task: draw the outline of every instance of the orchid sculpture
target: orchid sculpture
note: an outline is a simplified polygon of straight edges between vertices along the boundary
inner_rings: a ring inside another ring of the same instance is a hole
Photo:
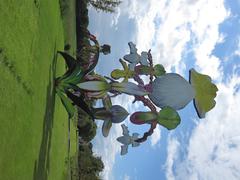
[[[86,70],[82,68],[81,63],[68,54],[64,52],[58,51],[58,52],[64,59],[67,66],[67,70],[65,74],[55,79],[56,92],[60,98],[62,103],[66,109],[68,113],[69,118],[72,118],[74,114],[75,110],[74,105],[73,107],[73,103],[81,108],[88,114],[93,118],[93,116],[90,109],[82,97],[82,96],[78,97],[71,92],[74,91],[79,90],[79,89],[76,85],[83,80],[85,76],[89,73],[93,71],[93,67]]]
[[[217,87],[212,82],[209,76],[199,73],[192,68],[189,72],[189,82],[180,75],[176,73],[167,73],[162,65],[158,64],[154,66],[150,50],[144,51],[139,55],[135,44],[129,42],[130,53],[119,60],[124,70],[115,69],[111,73],[111,78],[102,76],[91,72],[95,69],[96,64],[88,66],[90,68],[83,68],[80,62],[65,53],[59,52],[64,58],[68,68],[67,72],[62,76],[56,79],[56,90],[70,116],[73,116],[72,106],[76,105],[80,107],[94,119],[103,120],[102,131],[103,136],[107,138],[113,123],[120,123],[124,121],[129,114],[124,108],[119,105],[112,105],[111,97],[115,97],[122,93],[134,96],[135,99],[133,103],[140,101],[150,110],[133,112],[130,117],[130,122],[136,125],[149,124],[151,128],[141,137],[137,137],[140,135],[134,132],[131,136],[126,125],[122,124],[123,135],[116,140],[123,144],[121,147],[121,155],[125,155],[128,151],[128,146],[131,145],[134,147],[139,146],[142,142],[146,141],[148,137],[152,135],[157,125],[161,125],[169,130],[175,129],[180,123],[181,119],[177,111],[185,107],[189,102],[193,101],[197,114],[200,118],[204,118],[207,112],[211,110],[216,104],[214,99],[217,94]],[[86,99],[102,99],[103,107],[94,108],[88,106],[85,102]],[[141,76],[149,76],[149,82],[145,83]],[[134,81],[129,82],[129,79],[133,79]]]
[[[188,72],[190,72],[190,83],[183,78],[179,75],[175,73],[168,73],[162,76],[155,79],[151,85],[151,89],[152,91],[149,95],[149,97],[153,103],[157,106],[161,108],[168,106],[174,108],[172,109],[178,110],[183,108],[192,100],[194,100],[194,105],[197,112],[199,118],[204,118],[206,113],[212,109],[215,105],[214,97],[216,97],[217,87],[211,82],[211,78],[209,76],[201,74],[192,69]]]
[[[121,126],[123,131],[123,136],[117,138],[117,142],[118,141],[122,144],[124,144],[121,147],[121,155],[123,155],[127,154],[128,150],[128,146],[131,145],[133,146],[131,147],[136,147],[140,145],[139,143],[134,140],[137,140],[139,135],[138,133],[133,133],[132,137],[131,135],[130,137],[128,129],[126,125],[122,124]]]
[[[143,87],[137,85],[131,82],[121,82],[113,81],[109,82],[103,77],[99,75],[90,75],[86,77],[89,80],[80,83],[76,86],[79,88],[85,91],[86,92],[88,97],[95,98],[97,99],[102,98],[108,94],[108,92],[112,93],[113,94],[119,94],[124,93],[130,95],[144,96],[150,93]]]
[[[111,72],[111,77],[116,80],[121,79],[119,78],[124,78],[123,82],[127,82],[129,78],[134,78],[139,75],[149,75],[153,74],[156,77],[158,77],[162,75],[166,72],[164,68],[161,64],[158,64],[153,67],[146,65],[141,65],[135,66],[134,71],[129,69],[126,62],[125,62],[121,59],[119,60],[123,67],[123,70],[116,69]]]
[[[179,125],[181,120],[179,115],[177,112],[177,111],[170,107],[164,107],[158,112],[151,112],[153,111],[147,112],[136,112],[131,115],[130,120],[132,123],[140,125],[142,124],[149,123],[156,121],[159,124],[163,126],[169,130],[174,129]]]
[[[103,120],[104,121],[102,127],[102,133],[104,137],[107,137],[112,126],[112,123],[120,123],[126,119],[126,118],[129,114],[122,106],[118,105],[113,105],[109,96],[105,96],[107,97],[103,98],[103,103],[104,107],[99,108],[95,108],[94,107],[93,112],[95,119]]]
[[[200,118],[204,118],[206,113],[212,109],[215,105],[214,97],[216,97],[217,87],[211,82],[211,78],[209,76],[201,74],[192,69],[190,71],[189,82],[180,75],[175,73],[166,73],[162,65],[154,66],[153,68],[152,57],[150,51],[147,54],[148,63],[143,64],[140,60],[141,56],[137,54],[137,50],[134,44],[130,42],[129,44],[130,50],[130,54],[124,56],[124,60],[131,63],[128,69],[126,62],[120,61],[123,66],[124,70],[114,70],[111,74],[112,78],[116,79],[123,78],[125,83],[129,78],[133,78],[138,84],[138,86],[144,87],[148,94],[149,99],[143,96],[135,95],[135,101],[140,101],[151,110],[150,111],[133,113],[130,117],[130,121],[134,124],[138,125],[145,124],[150,124],[150,128],[148,132],[144,133],[143,137],[133,140],[139,143],[146,141],[149,136],[151,135],[158,124],[170,130],[174,129],[181,123],[181,119],[177,111],[185,107],[189,102],[193,100],[195,108],[199,117]],[[150,75],[150,82],[144,85],[144,81],[139,77],[142,75]],[[156,106],[162,109],[158,113],[156,109]],[[133,70],[130,68],[134,66]]]
[[[148,61],[147,60],[148,56],[147,52],[143,51],[140,56],[137,52],[137,50],[136,45],[131,42],[128,43],[130,50],[130,54],[125,55],[124,58],[124,59],[130,63],[129,65],[129,69],[134,70],[134,66],[135,68],[136,64],[141,63],[143,65],[148,65]]]

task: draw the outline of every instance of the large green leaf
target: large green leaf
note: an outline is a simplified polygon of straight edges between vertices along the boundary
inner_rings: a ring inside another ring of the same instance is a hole
[[[66,95],[67,95],[69,99],[71,99],[73,103],[86,112],[92,119],[93,120],[94,120],[94,116],[93,113],[88,106],[84,100],[82,96],[79,97],[73,94],[69,91],[66,91]]]
[[[65,61],[68,68],[65,74],[58,78],[59,82],[61,79],[61,81],[64,80],[73,74],[74,70],[76,73],[76,68],[78,63],[79,65],[79,62],[73,58],[73,57],[68,54],[64,52],[58,51],[59,54],[61,54]]]
[[[71,101],[61,92],[58,90],[57,89],[57,93],[60,98],[62,103],[67,111],[70,119],[71,118],[74,116],[75,110],[74,106],[73,106]]]
[[[165,107],[161,110],[160,111],[158,115],[158,123],[163,126],[167,128],[169,130],[174,129],[180,124],[181,120],[179,114],[178,115],[177,111],[170,107]]]
[[[70,89],[71,84],[75,85],[79,83],[79,82],[82,81],[83,76],[84,78],[84,73],[81,68],[80,64],[76,64],[76,65],[71,71],[71,73],[69,69],[63,76],[62,76],[56,79],[56,84],[58,89],[62,91],[66,91],[64,90]]]
[[[82,68],[80,64],[76,64],[76,65],[73,70],[72,73],[65,78],[64,79],[65,82],[68,83],[77,84],[80,80],[81,82],[82,78],[84,75]],[[76,81],[78,82],[75,82]]]
[[[77,60],[76,60],[71,56],[67,53],[66,52],[58,51],[57,52],[62,55],[64,59],[69,70],[71,70],[76,66]]]
[[[215,84],[214,85],[211,81],[211,78],[208,76],[197,72],[193,69],[191,69],[190,72],[190,82],[193,87],[195,91],[194,105],[199,117],[202,118],[204,118],[206,113],[207,112],[211,110],[215,105],[216,103],[214,99],[216,97],[216,93],[218,90],[218,89]]]

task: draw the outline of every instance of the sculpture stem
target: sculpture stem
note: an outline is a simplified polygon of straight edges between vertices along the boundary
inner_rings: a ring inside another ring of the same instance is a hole
[[[151,127],[150,127],[149,131],[144,133],[143,137],[136,140],[134,141],[140,143],[141,143],[146,141],[148,137],[152,135],[154,131],[154,129],[155,129],[157,125],[157,121],[155,121],[151,123]]]

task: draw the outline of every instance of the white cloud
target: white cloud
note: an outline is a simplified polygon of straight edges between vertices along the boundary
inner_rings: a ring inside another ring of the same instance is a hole
[[[238,56],[240,56],[240,37],[238,37],[238,41],[236,50],[234,51],[233,55]]]
[[[216,100],[216,107],[208,113],[206,118],[199,121],[190,138],[188,147],[187,148],[187,154],[184,160],[179,163],[172,163],[178,156],[173,154],[169,149],[168,154],[168,161],[166,162],[169,171],[175,179],[184,179],[188,176],[188,179],[204,179],[208,180],[215,179],[221,180],[222,179],[229,179],[234,180],[240,179],[240,170],[239,166],[240,162],[240,158],[239,154],[240,150],[240,120],[239,122],[240,113],[239,109],[240,105],[240,93],[236,91],[240,84],[240,77],[235,74],[228,79],[227,83],[218,84],[219,91]],[[174,174],[172,170],[173,167],[177,167]],[[169,144],[176,142],[170,139]]]
[[[104,169],[101,175],[102,176],[104,180],[113,180],[114,178],[112,174],[112,169],[115,162],[115,160],[116,154],[120,154],[120,145],[116,140],[117,137],[121,136],[122,132],[121,127],[118,123],[117,125],[113,125],[110,132],[108,137],[106,138],[102,136],[101,131],[101,126],[98,127],[98,133],[95,139],[94,138],[94,143],[93,150],[96,155],[101,156],[102,160],[104,164]]]
[[[203,73],[208,74],[214,79],[218,79],[222,77],[221,75],[222,75],[219,70],[220,66],[220,61],[216,56],[212,55],[212,51],[214,50],[216,44],[223,41],[222,37],[224,36],[219,33],[219,24],[225,20],[229,15],[229,12],[225,9],[224,2],[223,0],[221,1],[211,1],[207,0],[201,3],[203,3],[200,7],[199,6],[198,12],[195,17],[192,24],[193,28],[192,29],[196,37],[196,45],[194,48],[195,53],[196,57],[196,63],[197,65]]]
[[[130,176],[129,176],[125,174],[124,177],[124,179],[122,180],[130,180]]]
[[[168,155],[167,157],[165,166],[166,172],[166,176],[168,180],[170,180],[174,179],[174,177],[173,170],[172,170],[174,162],[177,158],[178,156],[177,151],[178,153],[179,145],[180,145],[177,139],[171,138],[170,140],[170,137],[168,142],[167,149]]]
[[[224,21],[229,15],[228,11],[224,8],[224,0],[202,0],[194,1],[186,0],[180,1],[166,0],[160,1],[156,0],[142,1],[133,0],[128,2],[129,6],[128,13],[130,18],[135,20],[137,31],[135,35],[136,43],[139,50],[145,50],[152,49],[153,57],[156,63],[162,63],[168,71],[173,67],[176,67],[176,72],[182,72],[184,66],[183,61],[184,61],[183,56],[186,51],[186,47],[189,43],[193,43],[192,50],[194,51],[196,58],[196,63],[201,71],[210,75],[214,78],[222,77],[218,70],[220,65],[219,59],[211,54],[216,44],[224,41],[223,35],[219,33],[218,29],[220,23]]]
[[[159,127],[159,125],[154,131],[154,133],[152,135],[150,141],[151,139],[151,146],[154,147],[155,147],[155,144],[156,146],[159,141],[160,141],[161,137],[161,131]]]
[[[110,17],[112,18],[111,22],[111,26],[116,28],[117,30],[117,25],[119,20],[120,14],[121,16],[121,10],[119,6],[117,9],[116,7],[115,13]]]
[[[223,35],[219,33],[219,24],[225,20],[229,15],[224,6],[224,0],[184,0],[180,1],[168,0],[151,0],[145,1],[133,0],[129,0],[123,2],[118,13],[113,16],[112,21],[112,26],[117,26],[119,19],[128,15],[129,18],[135,22],[136,27],[135,40],[139,51],[147,50],[151,48],[153,56],[154,63],[160,63],[164,65],[168,71],[174,66],[177,72],[182,73],[186,70],[186,65],[182,56],[189,51],[194,52],[196,59],[196,63],[198,70],[211,76],[215,79],[221,81],[222,72],[220,65],[220,59],[213,55],[212,52],[216,44],[224,41]],[[110,133],[108,138],[103,138],[100,133],[96,138],[95,152],[102,156],[105,166],[103,174],[105,179],[113,179],[111,172],[114,165],[116,154],[120,153],[120,146],[116,139],[121,133],[121,127],[115,124]],[[167,173],[169,178],[174,176],[173,168],[174,160],[178,157],[173,154],[178,153],[179,143],[176,139],[169,140],[168,152],[169,151],[166,165],[168,170]],[[122,104],[130,113],[139,108],[139,103],[134,106],[130,102],[134,99],[124,96],[122,96],[115,99],[116,104]],[[158,128],[151,138],[151,144],[154,146],[162,137]],[[206,119],[199,123],[207,122],[209,118],[215,119],[217,118],[211,117],[211,112]],[[223,94],[223,100],[218,99],[217,105],[224,100],[228,102],[227,98]],[[216,123],[219,122],[213,120],[220,130],[224,128]],[[190,166],[189,162],[184,164],[181,168]],[[206,133],[201,131],[200,137],[204,137]],[[220,87],[230,88],[226,85],[220,84]],[[192,162],[198,164],[193,159],[197,157],[191,157]],[[189,151],[193,146],[190,140]],[[215,116],[220,118],[221,111]],[[226,106],[223,103],[222,108],[223,112]],[[198,128],[196,128],[194,133],[198,133]],[[126,32],[131,31],[131,29],[126,29]],[[195,172],[191,178],[194,179]],[[221,109],[219,106],[214,109]],[[191,46],[187,47],[190,42]],[[193,133],[192,139],[195,137]]]

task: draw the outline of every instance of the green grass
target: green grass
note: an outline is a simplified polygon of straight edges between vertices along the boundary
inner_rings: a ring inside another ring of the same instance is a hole
[[[64,61],[56,53],[57,50],[63,50],[66,34],[63,27],[58,0],[5,0],[0,2],[0,22],[1,26],[0,33],[0,121],[0,179],[7,180],[32,180],[52,180],[65,179],[67,172],[67,166],[65,162],[69,156],[68,151],[68,119],[67,114],[59,99],[54,92],[54,77],[64,73],[65,69]],[[71,134],[72,146],[76,146],[76,137]],[[73,126],[71,133],[75,134]]]
[[[69,34],[73,34],[76,35],[76,4],[75,0],[62,0],[60,1],[61,7],[61,13],[63,21],[64,29],[64,37],[65,35],[64,43],[65,45],[69,44],[71,46],[69,50],[67,52],[73,55],[76,55],[76,37],[74,36],[69,36]],[[73,17],[75,18],[72,18]]]

